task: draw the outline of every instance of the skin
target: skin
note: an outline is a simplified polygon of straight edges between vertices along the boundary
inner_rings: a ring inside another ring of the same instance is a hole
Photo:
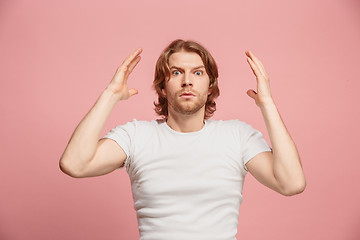
[[[200,130],[204,124],[204,119],[205,105],[209,94],[211,93],[209,89],[210,80],[207,74],[202,60],[197,53],[181,51],[173,54],[169,57],[170,78],[166,80],[164,90],[163,88],[163,93],[167,98],[169,104],[168,107],[168,115],[167,124],[176,131],[183,132],[191,132]]]
[[[60,169],[66,174],[72,177],[79,178],[98,176],[112,172],[123,164],[126,158],[126,154],[116,142],[109,139],[98,140],[105,123],[116,104],[120,101],[127,100],[133,95],[138,94],[138,90],[133,88],[129,88],[127,81],[130,74],[141,59],[140,55],[143,49],[139,48],[130,54],[118,68],[115,74],[111,81],[99,97],[95,104],[78,125],[70,139],[68,144],[59,162]]]
[[[299,154],[295,145],[280,116],[271,94],[269,77],[261,61],[250,51],[246,51],[247,61],[253,72],[256,78],[257,84],[257,90],[248,89],[247,93],[255,102],[260,109],[266,125],[272,146],[272,152],[264,152],[257,155],[246,164],[249,171],[259,182],[283,195],[288,196],[294,195],[300,193],[305,190],[306,184],[305,177],[302,168]]]
[[[113,140],[109,139],[98,140],[105,123],[110,113],[118,102],[125,100],[138,93],[136,89],[128,87],[128,77],[140,60],[141,47],[129,55],[117,70],[113,78],[89,112],[79,124],[75,130],[59,162],[61,170],[70,176],[79,178],[104,175],[120,167],[126,159],[126,155],[120,146]],[[252,158],[246,165],[249,171],[258,181],[282,195],[289,196],[300,193],[305,189],[306,183],[299,155],[295,145],[282,120],[271,95],[269,78],[260,60],[250,51],[246,51],[247,61],[256,78],[257,84],[256,91],[251,89],[246,92],[255,102],[261,111],[268,131],[273,151],[261,153]],[[199,131],[204,125],[204,115],[206,98],[209,93],[209,80],[200,57],[196,53],[178,52],[171,55],[169,61],[171,69],[171,77],[167,79],[163,93],[169,100],[169,112],[167,124],[176,131],[185,132]],[[181,95],[184,93],[192,93],[185,96]]]

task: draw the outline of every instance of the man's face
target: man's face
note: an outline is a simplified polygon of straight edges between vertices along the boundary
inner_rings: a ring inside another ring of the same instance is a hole
[[[210,81],[201,58],[197,53],[181,51],[172,54],[169,59],[170,74],[170,78],[166,80],[165,89],[163,89],[163,93],[166,97],[168,101],[169,116],[172,112],[188,115],[196,113],[200,111],[204,112],[207,99],[210,93],[209,86]]]

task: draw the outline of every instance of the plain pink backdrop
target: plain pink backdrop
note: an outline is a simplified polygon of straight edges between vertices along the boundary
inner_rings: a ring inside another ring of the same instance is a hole
[[[219,67],[221,92],[215,119],[240,119],[251,124],[268,138],[260,111],[246,93],[247,89],[256,87],[256,81],[246,61],[245,50],[251,49],[262,61],[270,76],[273,95],[284,120],[299,149],[307,179],[307,188],[302,194],[292,197],[284,197],[264,187],[248,174],[244,188],[244,200],[240,210],[238,239],[296,239],[360,239],[360,186],[359,181],[360,161],[358,152],[360,113],[359,102],[360,13],[360,2],[353,0],[314,0],[292,1],[283,0],[221,1],[190,0],[176,1],[157,0],[149,1],[94,1],[0,0],[0,109],[1,113],[0,212],[0,240],[85,239],[89,240],[102,239],[138,239],[137,221],[133,205],[129,179],[125,170],[116,171],[106,176],[84,179],[73,179],[59,171],[58,161],[75,127],[91,107],[112,77],[117,67],[130,52],[140,46],[144,49],[141,61],[129,79],[130,86],[138,88],[139,94],[128,101],[119,103],[107,122],[103,134],[116,125],[133,119],[144,120],[154,119],[153,104],[155,94],[151,87],[156,59],[167,44],[176,38],[193,39],[205,45],[215,57]]]

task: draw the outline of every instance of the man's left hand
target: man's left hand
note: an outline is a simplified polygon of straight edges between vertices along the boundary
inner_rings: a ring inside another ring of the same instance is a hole
[[[248,62],[253,72],[256,77],[257,83],[257,91],[250,89],[247,92],[248,95],[255,100],[256,104],[261,108],[262,107],[267,103],[273,103],[273,100],[271,94],[269,78],[268,74],[267,74],[263,65],[259,59],[255,57],[255,55],[250,51],[246,51],[247,58],[247,62]]]

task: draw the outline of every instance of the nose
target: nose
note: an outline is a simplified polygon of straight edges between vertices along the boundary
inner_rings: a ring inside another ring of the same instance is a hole
[[[184,74],[182,85],[181,85],[182,87],[193,86],[191,77],[187,74]]]

